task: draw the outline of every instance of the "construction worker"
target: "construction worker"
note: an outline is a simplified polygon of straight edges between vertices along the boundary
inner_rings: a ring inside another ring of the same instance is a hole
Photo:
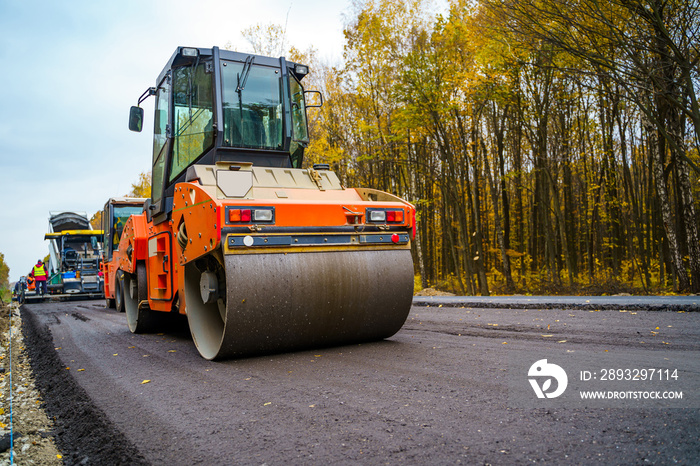
[[[19,296],[22,290],[21,289],[21,281],[18,280],[18,281],[14,283],[12,294],[12,299],[13,301],[17,301],[19,300]]]
[[[36,264],[33,268],[30,274],[36,281],[36,290],[37,294],[42,294],[42,295],[47,293],[47,272],[46,268],[41,259],[39,259]]]

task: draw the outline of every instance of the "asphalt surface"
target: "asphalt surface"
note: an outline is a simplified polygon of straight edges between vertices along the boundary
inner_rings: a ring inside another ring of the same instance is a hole
[[[682,376],[700,374],[700,313],[690,312],[695,304],[667,304],[668,311],[645,311],[636,306],[618,303],[616,309],[507,309],[512,303],[475,308],[451,298],[416,299],[408,320],[400,332],[387,341],[212,363],[199,357],[184,322],[171,322],[160,334],[134,335],[128,332],[124,315],[104,308],[102,301],[30,304],[23,307],[27,332],[36,334],[26,342],[51,416],[55,416],[65,462],[180,464],[397,464],[515,464],[541,462],[560,464],[698,464],[700,457],[700,410],[692,398],[675,408],[589,406],[577,409],[555,404],[524,408],[508,396],[513,358],[568,353],[608,356],[618,354],[653,355],[684,362]],[[112,441],[89,439],[99,431]],[[75,425],[81,425],[81,435],[69,435]],[[82,404],[77,416],[72,403]],[[550,307],[544,299],[541,308]]]

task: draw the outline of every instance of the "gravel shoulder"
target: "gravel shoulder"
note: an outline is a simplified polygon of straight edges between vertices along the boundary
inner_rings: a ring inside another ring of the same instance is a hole
[[[0,325],[1,331],[0,358],[0,396],[2,400],[0,418],[0,464],[10,464],[10,444],[12,443],[12,463],[19,465],[63,465],[62,457],[53,440],[55,426],[44,410],[45,404],[36,385],[25,345],[24,330],[20,316],[19,307],[16,303],[0,306]]]

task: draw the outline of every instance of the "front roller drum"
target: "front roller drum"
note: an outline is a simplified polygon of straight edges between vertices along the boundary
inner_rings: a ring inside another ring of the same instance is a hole
[[[413,266],[410,250],[358,251],[230,255],[224,256],[223,263],[212,258],[205,264],[188,264],[185,269],[185,288],[187,315],[194,341],[201,355],[207,359],[218,359],[378,340],[390,337],[398,331],[406,320],[411,307],[413,287]]]

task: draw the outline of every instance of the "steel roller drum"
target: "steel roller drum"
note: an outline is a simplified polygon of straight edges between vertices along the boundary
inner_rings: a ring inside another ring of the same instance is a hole
[[[380,250],[228,255],[224,256],[226,298],[211,304],[203,304],[202,298],[196,299],[201,274],[192,266],[186,268],[185,281],[188,319],[195,343],[202,356],[208,359],[219,359],[376,340],[390,337],[401,328],[410,311],[413,289],[413,267],[410,249]]]

